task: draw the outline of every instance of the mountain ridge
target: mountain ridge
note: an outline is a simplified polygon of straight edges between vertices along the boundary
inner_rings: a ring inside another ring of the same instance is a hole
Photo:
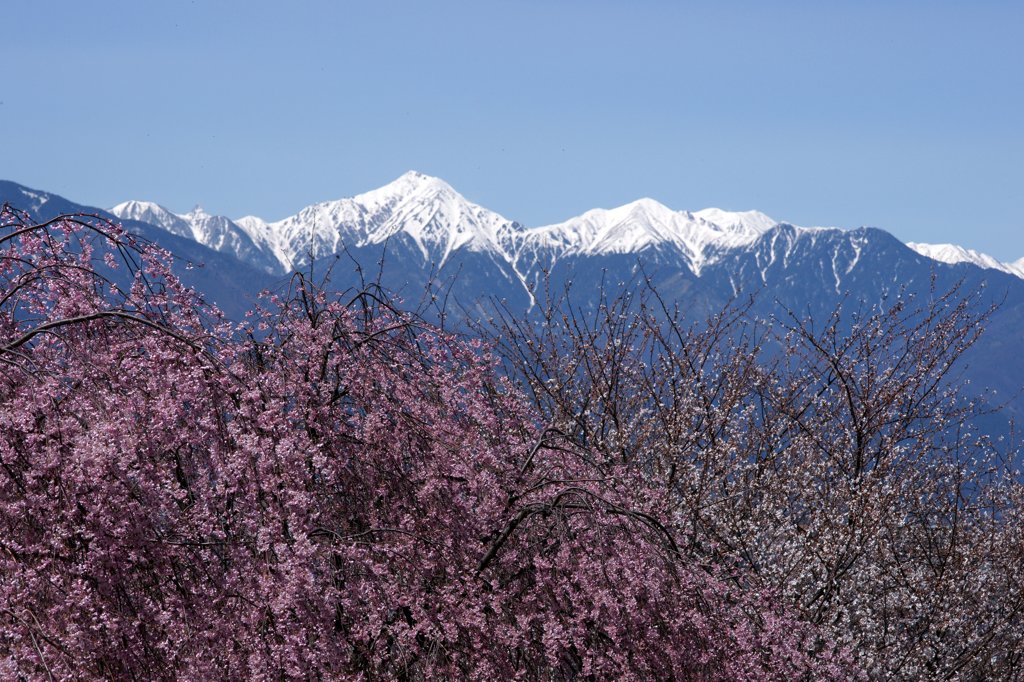
[[[996,306],[986,334],[964,359],[975,397],[989,405],[1007,401],[1007,418],[1024,419],[1024,372],[1016,342],[1024,325],[1024,279],[966,250],[949,249],[928,255],[879,228],[811,228],[779,223],[759,212],[677,211],[646,198],[612,209],[596,209],[554,226],[526,227],[468,201],[439,179],[408,173],[393,184],[351,198],[317,204],[274,224],[253,216],[217,220],[201,209],[178,215],[151,203],[130,205],[135,215],[163,223],[163,227],[122,217],[125,226],[190,261],[208,265],[181,274],[238,320],[261,289],[284,286],[286,262],[335,291],[356,291],[375,281],[393,294],[399,305],[417,310],[432,321],[459,327],[505,315],[527,320],[547,301],[571,296],[570,303],[584,314],[598,313],[603,296],[627,295],[646,281],[668,305],[684,311],[687,320],[697,325],[739,300],[751,300],[750,319],[771,321],[795,315],[807,320],[828,319],[839,307],[852,306],[857,310],[886,310],[896,301],[930,301],[937,291],[975,292],[979,310]],[[34,190],[0,182],[0,198],[47,218],[58,212],[101,212]],[[240,246],[273,260],[275,275],[254,266]]]
[[[443,180],[411,170],[388,184],[354,196],[312,204],[283,219],[270,222],[252,214],[235,220],[209,214],[198,207],[187,214],[176,214],[154,202],[131,200],[108,209],[118,217],[148,222],[180,236],[189,237],[217,251],[228,253],[269,273],[281,275],[307,265],[311,260],[335,254],[345,249],[379,245],[402,237],[410,240],[425,262],[441,268],[461,249],[487,253],[506,262],[525,286],[531,270],[549,267],[561,257],[641,253],[649,249],[671,252],[699,277],[704,268],[719,261],[734,249],[750,247],[763,233],[782,223],[758,211],[729,211],[713,207],[695,211],[672,209],[651,198],[642,198],[611,209],[594,208],[559,223],[528,227],[468,200]],[[910,242],[905,245],[926,258],[946,264],[968,263],[1005,272],[1024,279],[1024,258],[1007,264],[983,253],[955,245]],[[799,230],[846,229],[795,226]]]

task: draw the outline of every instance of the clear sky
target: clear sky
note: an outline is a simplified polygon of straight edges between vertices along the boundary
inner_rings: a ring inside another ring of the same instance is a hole
[[[804,225],[881,226],[906,241],[954,242],[1012,261],[1024,255],[1024,1],[703,2],[624,0],[221,1],[3,0],[0,48],[0,177],[103,207],[131,198],[153,200],[181,213],[200,203],[212,213],[280,219],[309,204],[373,189],[412,169],[444,178],[469,199],[530,226],[560,221],[594,207],[611,207],[648,195],[676,209],[759,209],[777,219]]]

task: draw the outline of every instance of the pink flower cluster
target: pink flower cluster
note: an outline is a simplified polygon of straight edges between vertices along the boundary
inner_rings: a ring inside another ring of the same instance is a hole
[[[7,210],[0,231],[0,679],[404,679],[681,679],[734,680],[850,679],[857,676],[845,656],[812,625],[792,615],[782,601],[732,569],[682,553],[660,495],[641,470],[597,461],[594,453],[550,427],[498,372],[486,349],[430,327],[396,309],[376,290],[331,297],[297,276],[288,295],[267,298],[246,324],[231,328],[173,277],[166,254],[136,243],[117,227],[95,217],[72,216],[37,225]]]

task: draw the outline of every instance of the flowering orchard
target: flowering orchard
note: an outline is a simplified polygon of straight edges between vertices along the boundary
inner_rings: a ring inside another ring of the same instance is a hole
[[[629,457],[609,457],[605,442],[587,443],[501,375],[486,347],[441,332],[398,310],[373,288],[343,296],[327,295],[297,275],[288,293],[266,298],[243,325],[230,325],[174,279],[167,255],[97,217],[67,215],[39,225],[5,207],[0,224],[0,673],[3,679],[229,680],[246,679],[484,679],[563,680],[586,679],[850,679],[859,675],[831,625],[794,600],[786,580],[765,580],[726,551],[698,553],[661,474]]]

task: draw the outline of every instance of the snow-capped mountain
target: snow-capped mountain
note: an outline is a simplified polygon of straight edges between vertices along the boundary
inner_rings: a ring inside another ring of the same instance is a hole
[[[669,251],[675,253],[698,276],[704,266],[715,261],[728,249],[751,244],[762,234],[777,223],[769,217],[756,211],[737,213],[711,208],[696,212],[675,211],[652,199],[644,198],[613,209],[594,209],[562,223],[526,230],[516,235],[512,242],[515,260],[519,270],[528,270],[540,264],[548,266],[561,257],[643,253],[647,251]]]
[[[712,208],[692,212],[674,210],[648,197],[611,209],[594,209],[560,223],[528,228],[469,201],[441,179],[410,171],[383,187],[348,198],[314,204],[283,220],[271,222],[252,215],[234,220],[208,214],[199,207],[186,214],[176,214],[152,202],[128,201],[110,209],[118,217],[150,223],[177,235],[189,237],[210,248],[233,255],[270,273],[283,274],[302,267],[310,261],[346,250],[407,240],[425,263],[440,269],[459,251],[482,253],[508,265],[523,282],[538,268],[548,268],[560,258],[622,254],[660,255],[663,259],[678,260],[698,276],[708,266],[718,262],[736,249],[747,248],[779,222],[758,211],[733,212]],[[1024,260],[1004,264],[987,255],[957,246],[911,243],[906,246],[931,260],[952,264],[965,262],[1024,278]]]
[[[314,274],[337,290],[360,288],[378,276],[380,283],[432,319],[486,319],[496,314],[525,318],[544,293],[570,296],[579,310],[595,310],[601,290],[613,296],[639,277],[649,279],[663,299],[698,324],[736,300],[752,300],[750,313],[763,320],[788,318],[827,319],[838,307],[853,301],[870,309],[904,296],[926,301],[937,290],[977,291],[979,306],[998,305],[985,335],[969,359],[971,384],[1007,397],[1015,417],[1024,418],[1024,370],[1015,341],[1024,327],[1024,260],[1007,264],[959,247],[904,244],[883,230],[794,227],[754,211],[677,211],[646,198],[615,208],[593,210],[557,224],[529,228],[466,200],[443,180],[411,172],[381,188],[349,198],[312,205],[283,220],[272,222],[253,216],[230,220],[198,209],[180,215],[149,202],[127,202],[112,209],[128,227],[197,263],[204,260],[213,267],[184,272],[199,288],[232,312],[243,311],[254,293],[273,280],[265,274],[286,275],[344,251],[349,255]],[[55,196],[2,182],[0,198],[41,215],[84,208]]]
[[[247,217],[239,221],[254,237],[266,239],[286,267],[295,268],[307,262],[310,254],[315,258],[337,253],[344,248],[381,244],[402,236],[409,238],[425,260],[441,267],[453,253],[461,249],[504,255],[503,243],[519,226],[499,215],[468,201],[442,180],[415,172],[409,172],[381,188],[349,198],[315,204],[286,219],[269,224],[257,218]]]
[[[149,222],[176,234],[192,237],[202,244],[251,262],[266,255],[273,256],[272,270],[286,272],[303,267],[310,259],[332,255],[346,249],[380,244],[402,237],[410,239],[424,259],[441,267],[453,253],[461,249],[505,255],[504,243],[521,227],[495,213],[468,201],[442,180],[415,172],[409,172],[387,185],[354,197],[314,204],[283,220],[268,222],[256,216],[246,216],[235,221],[208,214],[199,207],[186,214],[175,214],[152,202],[128,201],[109,210],[119,217]]]
[[[135,220],[156,226],[176,235],[193,239],[202,243],[198,233],[184,216],[177,215],[160,205],[152,202],[135,200],[122,203],[109,209],[111,213],[124,220]]]
[[[250,236],[246,230],[227,218],[209,214],[199,205],[186,214],[176,214],[156,203],[145,201],[127,201],[109,209],[110,213],[124,220],[133,220],[157,226],[173,234],[191,239],[213,250],[229,254],[270,274],[279,274],[282,269],[275,254]]]
[[[271,223],[252,216],[237,221],[256,240],[268,244],[287,272],[303,268],[313,261],[345,251],[355,261],[369,266],[386,260],[395,265],[395,272],[404,272],[403,282],[389,282],[395,290],[421,294],[447,273],[459,272],[459,287],[484,293],[491,287],[508,291],[517,298],[530,296],[525,281],[513,268],[506,246],[522,226],[467,200],[441,179],[414,172],[408,172],[381,188],[349,198],[315,204],[283,220]]]
[[[1024,278],[1024,258],[1012,263],[1004,263],[986,254],[977,251],[952,244],[930,244],[910,242],[906,245],[913,250],[930,259],[948,264],[967,263],[973,264],[983,268],[999,270],[1019,277]]]
[[[122,218],[146,222],[238,258],[271,273],[282,274],[304,267],[311,260],[350,250],[406,241],[428,266],[440,270],[459,252],[483,254],[510,269],[521,282],[528,282],[538,269],[548,269],[560,259],[625,254],[644,254],[683,264],[696,275],[739,249],[748,249],[779,222],[758,211],[733,212],[712,208],[692,212],[674,210],[648,197],[611,209],[593,209],[561,223],[529,228],[469,201],[441,179],[410,171],[383,187],[348,198],[314,204],[281,221],[269,222],[253,215],[233,220],[208,214],[199,207],[186,214],[176,214],[152,202],[128,201],[109,210]],[[1024,260],[1004,264],[989,256],[957,246],[912,243],[907,246],[927,258],[949,264],[965,262],[1024,278]],[[800,231],[816,231],[826,228],[794,228]]]

